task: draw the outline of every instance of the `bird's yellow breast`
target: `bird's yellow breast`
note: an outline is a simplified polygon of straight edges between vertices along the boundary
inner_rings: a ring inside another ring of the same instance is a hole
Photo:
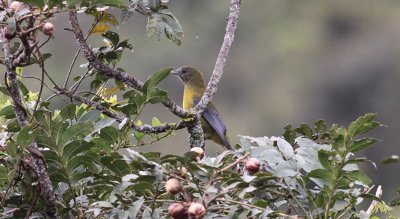
[[[184,89],[183,100],[183,104],[182,104],[184,109],[189,109],[194,107],[194,105],[193,100],[197,98],[199,101],[204,92],[204,90],[194,86],[186,85],[185,85]]]

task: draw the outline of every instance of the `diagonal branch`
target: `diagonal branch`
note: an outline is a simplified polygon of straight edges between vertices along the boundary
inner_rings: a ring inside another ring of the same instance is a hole
[[[193,123],[192,119],[187,119],[181,121],[177,123],[168,123],[160,126],[156,126],[144,125],[139,126],[133,122],[129,125],[135,130],[139,132],[148,133],[160,133],[172,130],[176,130],[184,128],[189,126]],[[124,121],[126,118],[122,116],[121,116],[96,102],[85,98],[79,95],[73,93],[66,90],[58,89],[60,93],[79,102],[83,103],[94,108],[98,110],[103,114],[111,118],[117,119],[115,120],[120,123]]]
[[[74,11],[69,11],[69,20],[76,39],[80,49],[83,53],[85,58],[89,61],[90,65],[96,69],[102,74],[110,78],[116,79],[141,92],[144,83],[140,81],[130,74],[123,72],[117,70],[109,67],[101,62],[97,58],[87,43],[84,36],[79,24],[77,17],[77,13]],[[188,117],[190,114],[185,110],[169,99],[169,100],[163,102],[164,106],[165,106],[173,113],[179,117],[182,118]]]
[[[220,50],[212,75],[203,96],[199,102],[195,107],[196,112],[201,115],[207,106],[207,105],[212,99],[217,90],[218,85],[223,73],[223,69],[225,65],[228,54],[229,54],[230,48],[233,42],[234,38],[235,31],[237,27],[239,13],[241,0],[231,0],[230,5],[230,12],[227,25],[223,43]]]

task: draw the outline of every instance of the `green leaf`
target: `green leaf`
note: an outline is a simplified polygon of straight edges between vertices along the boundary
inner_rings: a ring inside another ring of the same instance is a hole
[[[97,110],[93,110],[89,111],[80,116],[77,122],[92,121],[93,121],[93,122],[98,120],[99,119],[101,115],[101,111]]]
[[[63,151],[63,155],[62,155],[65,160],[69,160],[71,159],[78,154],[85,151],[90,149],[90,145],[88,142],[81,140],[74,140],[76,141],[72,141],[65,146]]]
[[[43,8],[45,5],[46,4],[44,0],[22,0],[20,1],[28,4],[31,4],[36,6],[40,6],[38,7]]]
[[[318,152],[318,156],[319,160],[323,167],[324,167],[329,170],[332,170],[332,160],[330,159],[332,154],[327,151],[323,150],[319,150]]]
[[[260,199],[258,201],[257,199],[254,203],[253,201],[253,205],[263,208],[266,208],[268,206],[268,202],[264,200]]]
[[[379,202],[383,202],[380,198],[372,194],[364,193],[359,196],[359,197],[367,199],[374,200]]]
[[[111,156],[104,156],[106,157],[101,157],[100,160],[101,164],[102,164],[110,170],[115,173],[119,176],[123,176],[130,173],[131,171],[129,166],[126,161],[122,160],[118,158],[117,159]]]
[[[159,120],[157,117],[153,117],[152,120],[151,124],[152,122],[152,126],[162,126],[163,125]]]
[[[118,131],[115,127],[109,126],[100,130],[100,138],[105,142],[110,145],[113,144],[117,143],[118,141],[119,132]]]
[[[156,87],[150,90],[147,95],[147,102],[151,102],[149,103],[154,104],[162,102],[168,100],[168,96],[167,92],[163,90]]]
[[[289,144],[293,145],[295,144],[295,140],[297,136],[295,131],[292,129],[292,125],[289,124],[285,126],[283,136],[285,139],[285,140],[289,142]]]
[[[299,128],[296,129],[297,132],[310,139],[312,139],[313,132],[311,128],[306,124],[301,124]]]
[[[57,148],[55,142],[50,138],[46,136],[37,135],[39,136],[35,136],[35,140],[37,144],[41,147],[52,149],[53,151],[57,151]]]
[[[129,190],[130,189],[136,192],[143,192],[143,193],[147,190],[153,190],[155,188],[153,183],[147,182],[139,182],[131,186],[129,186]]]
[[[398,162],[400,162],[400,159],[398,155],[390,155],[392,156],[388,157],[381,161],[382,164],[388,164]]]
[[[124,0],[96,0],[95,3],[95,4],[99,4],[107,6],[116,7],[122,8],[127,7],[127,6]]]
[[[154,73],[148,78],[143,86],[142,91],[146,94],[159,83],[165,78],[169,75],[172,68],[164,68],[159,70]]]
[[[25,148],[33,141],[33,136],[31,127],[27,126],[26,126],[21,129],[21,130],[18,134],[16,139],[16,143],[22,147]]]
[[[117,106],[117,109],[126,115],[127,117],[137,114],[138,110],[137,109],[136,104],[132,103],[127,103],[129,104],[125,104]]]
[[[134,202],[132,206],[128,209],[129,214],[129,218],[138,218],[136,217],[144,202],[144,200],[145,199],[141,198],[140,199]]]
[[[367,185],[372,183],[372,181],[366,174],[359,170],[356,171],[348,172],[341,171],[342,176],[343,176],[355,181],[355,180],[359,181],[364,184]]]
[[[29,94],[29,90],[28,89],[25,85],[21,80],[18,80],[18,84],[23,96],[25,97]]]
[[[350,124],[348,128],[348,133],[351,138],[359,134],[361,134],[370,130],[381,125],[381,124],[372,120],[375,118],[376,114],[370,113],[360,117],[355,121]]]
[[[394,206],[400,206],[400,198],[395,198],[397,199],[392,200],[390,204],[390,206],[396,207]]]
[[[69,141],[70,141],[77,137],[84,137],[89,134],[93,131],[93,123],[91,122],[84,122],[82,123],[78,123],[69,127],[62,133],[60,138],[58,142],[56,143],[59,145],[63,145]]]
[[[324,120],[320,120],[316,122],[315,125],[315,131],[321,134],[325,133],[327,130],[326,122]]]
[[[13,118],[15,119],[13,119],[8,123],[7,127],[7,131],[10,132],[18,132],[20,129],[19,123],[18,123],[17,119]]]
[[[158,13],[163,14],[162,20],[164,28],[164,32],[166,36],[176,44],[179,46],[180,44],[181,46],[181,40],[183,36],[183,32],[182,27],[179,22],[173,14],[167,9],[161,9],[163,10],[159,10]]]
[[[308,172],[308,177],[313,178],[317,178],[326,180],[329,184],[332,184],[333,180],[334,182],[334,177],[333,173],[326,169],[315,169],[317,170],[312,170],[309,174]]]
[[[375,143],[379,140],[371,138],[370,138],[364,138],[366,139],[356,140],[352,146],[351,144],[350,151],[351,152],[356,152],[364,149],[370,145]]]
[[[120,38],[119,40],[119,36],[116,32],[108,31],[102,35],[104,37],[110,40],[114,47],[115,46],[119,43]]]
[[[63,108],[59,114],[59,116],[63,119],[68,119],[73,118],[75,117],[76,109],[76,105],[72,103],[70,104],[69,104],[63,107]]]
[[[8,96],[9,96],[9,94],[7,88],[5,87],[0,86],[0,92]]]
[[[15,118],[15,115],[13,107],[10,105],[9,105],[5,107],[0,110],[0,116],[4,117],[6,119],[10,119]]]

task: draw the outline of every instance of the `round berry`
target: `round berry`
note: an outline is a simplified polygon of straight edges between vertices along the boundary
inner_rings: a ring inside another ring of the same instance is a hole
[[[189,217],[192,219],[202,219],[204,216],[206,212],[206,210],[204,206],[202,204],[198,203],[192,203],[189,208],[188,211]]]
[[[168,208],[168,213],[172,218],[177,219],[183,219],[188,218],[188,214],[187,210],[182,204],[178,203],[172,203]]]
[[[165,186],[167,193],[173,194],[174,195],[180,192],[182,188],[182,186],[180,180],[179,180],[175,178],[172,178],[167,181]]]
[[[255,173],[259,171],[260,167],[260,161],[258,159],[254,158],[250,158],[246,163],[245,166],[246,170],[250,172],[251,173]]]
[[[50,36],[53,34],[54,29],[54,25],[52,23],[48,22],[47,22],[43,25],[42,30],[42,31],[45,35]]]
[[[204,150],[200,147],[194,147],[189,150],[195,152],[198,154],[198,158],[201,160],[204,156],[205,154]]]

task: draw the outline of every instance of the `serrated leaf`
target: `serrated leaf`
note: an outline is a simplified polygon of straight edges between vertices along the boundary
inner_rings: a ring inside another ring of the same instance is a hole
[[[299,128],[296,129],[297,132],[310,139],[312,139],[313,132],[311,128],[306,124],[301,124]]]
[[[351,152],[356,152],[364,149],[370,145],[375,143],[379,140],[371,138],[370,138],[364,138],[366,139],[356,140],[352,146],[351,144],[350,151]]]
[[[370,113],[360,117],[355,121],[350,124],[348,128],[348,133],[350,137],[353,137],[359,134],[363,133],[372,129],[376,127],[382,125],[379,123],[372,120],[375,118],[376,114]]]
[[[289,124],[285,126],[283,136],[287,142],[288,141],[291,145],[294,145],[295,143],[296,136],[297,136],[295,131],[293,130],[291,125]]]

